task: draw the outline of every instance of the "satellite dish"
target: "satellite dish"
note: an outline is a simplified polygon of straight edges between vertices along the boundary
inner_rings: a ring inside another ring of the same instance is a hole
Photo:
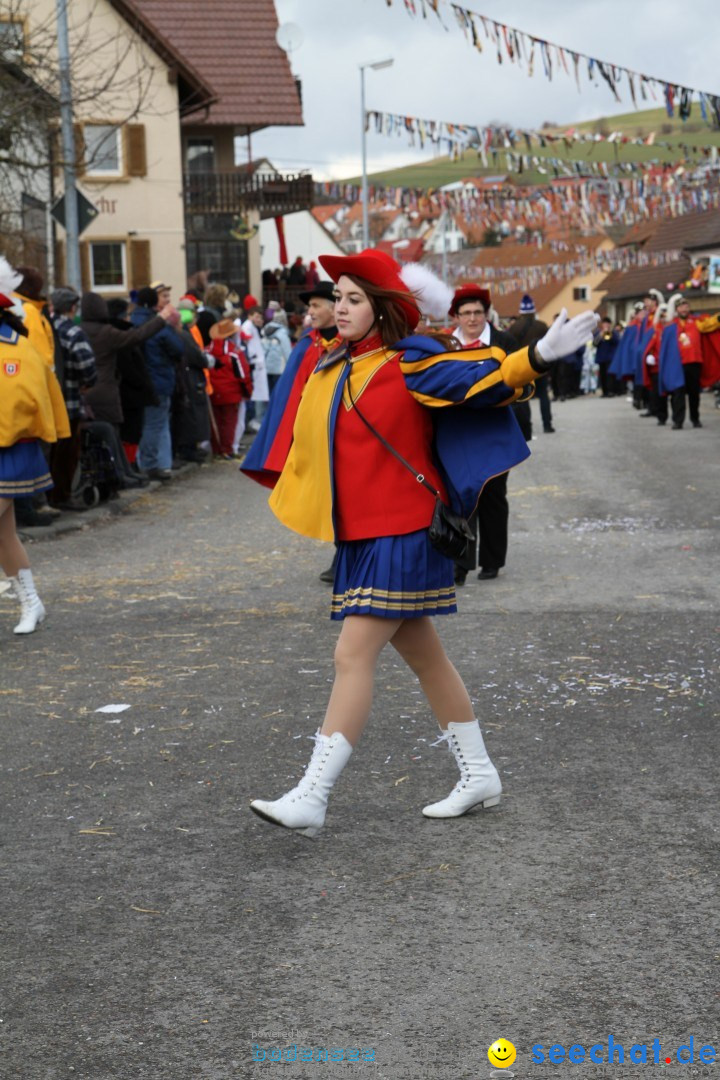
[[[294,23],[286,23],[278,27],[276,34],[276,42],[284,51],[290,54],[302,45],[304,38],[304,34],[302,28],[298,25]]]

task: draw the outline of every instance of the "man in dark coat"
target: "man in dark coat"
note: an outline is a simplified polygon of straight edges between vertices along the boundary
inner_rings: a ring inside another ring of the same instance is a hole
[[[166,481],[171,479],[172,451],[170,424],[170,411],[172,396],[175,388],[177,368],[185,350],[180,336],[168,323],[179,320],[178,313],[170,303],[166,304],[158,314],[157,308],[159,300],[157,291],[150,287],[143,287],[137,293],[137,306],[131,314],[131,321],[136,328],[144,328],[160,319],[164,322],[159,331],[146,335],[143,348],[147,367],[159,404],[145,408],[142,433],[138,453],[138,464],[151,478]]]
[[[120,436],[125,445],[134,448],[131,459],[134,460],[142,432],[144,411],[145,407],[157,404],[157,397],[146,366],[142,343],[137,343],[120,349],[117,353],[117,367],[123,420],[120,429]],[[107,301],[111,319],[111,325],[123,331],[132,331],[133,327],[128,317],[129,301],[123,298],[113,298]]]
[[[613,329],[612,322],[607,316],[602,318],[600,326],[595,334],[594,341],[596,348],[596,362],[598,366],[598,374],[602,397],[610,397],[623,393],[622,384],[618,386],[618,382],[610,372],[610,368],[620,341],[620,336],[617,331]]]
[[[531,296],[525,294],[522,298],[519,309],[519,316],[509,327],[508,332],[516,341],[519,348],[528,347],[541,339],[548,331],[548,325],[537,318],[535,305]],[[541,378],[536,381],[534,396],[539,402],[544,433],[554,433],[548,386],[548,378]]]
[[[484,486],[475,512],[468,521],[476,537],[469,542],[465,554],[455,565],[455,585],[464,585],[468,571],[480,566],[478,576],[480,580],[495,579],[505,563],[507,553],[509,508],[507,497],[507,472],[489,480]],[[502,349],[506,356],[521,347],[510,334],[497,329],[488,318],[492,306],[489,290],[473,285],[464,285],[456,290],[449,313],[458,322],[453,334],[463,348],[479,348],[493,346]],[[531,437],[530,406],[526,401],[516,403],[514,411],[527,440]]]

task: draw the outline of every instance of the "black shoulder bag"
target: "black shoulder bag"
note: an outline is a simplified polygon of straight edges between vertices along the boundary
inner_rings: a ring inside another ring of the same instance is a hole
[[[449,559],[456,560],[462,557],[469,541],[474,539],[474,535],[466,519],[452,511],[443,501],[437,489],[403,457],[391,445],[362,414],[353,398],[349,378],[346,383],[351,404],[360,419],[385,448],[414,476],[415,480],[435,495],[436,499],[431,522],[428,531],[429,540],[433,547]]]

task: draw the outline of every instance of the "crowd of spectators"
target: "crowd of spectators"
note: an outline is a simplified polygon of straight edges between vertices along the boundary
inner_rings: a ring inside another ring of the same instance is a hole
[[[60,286],[46,295],[42,276],[35,267],[21,267],[23,279],[17,290],[17,306],[33,345],[57,374],[70,420],[71,434],[46,450],[54,487],[46,494],[16,500],[16,518],[21,527],[49,526],[59,513],[85,511],[100,498],[114,497],[121,489],[145,487],[153,480],[169,483],[182,465],[240,458],[242,438],[257,431],[271,395],[306,321],[301,303],[271,299],[264,309],[250,293],[242,298],[224,283],[209,281],[206,273],[195,274],[176,299],[171,285],[156,280],[123,297],[107,299],[97,293]],[[103,477],[94,481],[93,470],[103,468]]]

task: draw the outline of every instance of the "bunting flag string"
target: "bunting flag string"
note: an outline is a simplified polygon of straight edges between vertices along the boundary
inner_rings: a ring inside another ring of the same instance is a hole
[[[586,63],[588,83],[597,86],[606,83],[617,102],[622,102],[621,92],[626,78],[632,103],[637,107],[635,83],[639,87],[641,100],[646,101],[648,93],[654,100],[662,99],[669,118],[677,113],[684,122],[691,116],[693,100],[697,98],[702,119],[715,127],[720,127],[720,95],[687,87],[633,70],[621,65],[600,60],[578,51],[550,42],[481,14],[452,0],[404,0],[404,6],[410,16],[415,17],[420,13],[427,20],[429,8],[436,16],[445,30],[449,29],[442,15],[442,8],[449,8],[466,39],[480,53],[484,51],[480,33],[481,25],[486,41],[493,45],[498,65],[507,62],[527,69],[529,76],[533,76],[536,47],[539,52],[545,77],[550,81],[561,68],[568,77],[574,77],[579,91],[582,86],[579,73],[581,60]],[[386,0],[387,6],[392,7],[392,0]]]
[[[696,144],[685,141],[658,140],[654,131],[645,136],[631,136],[619,131],[609,133],[581,131],[572,127],[562,132],[544,130],[514,128],[508,125],[492,125],[478,126],[425,119],[375,110],[366,110],[365,130],[388,136],[407,136],[410,145],[423,148],[428,142],[438,149],[446,147],[451,156],[457,157],[459,151],[476,148],[487,168],[488,154],[501,151],[518,152],[518,147],[524,147],[529,154],[533,147],[545,150],[559,147],[568,152],[580,145],[589,147],[589,153],[593,152],[595,146],[611,145],[618,163],[622,147],[634,147],[664,149],[681,155],[683,160],[690,161],[694,158],[716,159],[720,144]],[[657,163],[657,158],[641,162],[625,162],[643,168]],[[578,163],[569,160],[568,165],[574,168]],[[499,159],[492,159],[495,165]]]
[[[505,295],[518,291],[529,291],[550,281],[565,281],[580,276],[599,272],[605,274],[640,267],[659,267],[672,265],[682,258],[682,251],[671,250],[661,252],[647,253],[640,250],[619,249],[603,252],[591,252],[577,249],[577,257],[568,260],[517,267],[495,267],[482,265],[482,249],[451,254],[448,259],[449,276],[452,281],[473,279],[490,288],[495,295]],[[429,256],[426,261],[429,266],[437,271],[441,269],[441,256]]]
[[[671,171],[657,171],[625,179],[567,178],[541,186],[521,187],[498,180],[469,179],[442,189],[425,189],[386,185],[369,185],[369,201],[374,208],[398,209],[431,217],[446,211],[461,217],[467,226],[474,226],[481,236],[485,230],[499,228],[506,236],[518,230],[543,234],[551,225],[571,230],[584,229],[589,232],[619,224],[627,226],[661,217],[677,217],[687,213],[720,208],[720,176],[714,173],[694,178]],[[326,181],[315,184],[316,201],[344,202],[351,205],[359,202],[362,196],[360,186],[336,181]]]

